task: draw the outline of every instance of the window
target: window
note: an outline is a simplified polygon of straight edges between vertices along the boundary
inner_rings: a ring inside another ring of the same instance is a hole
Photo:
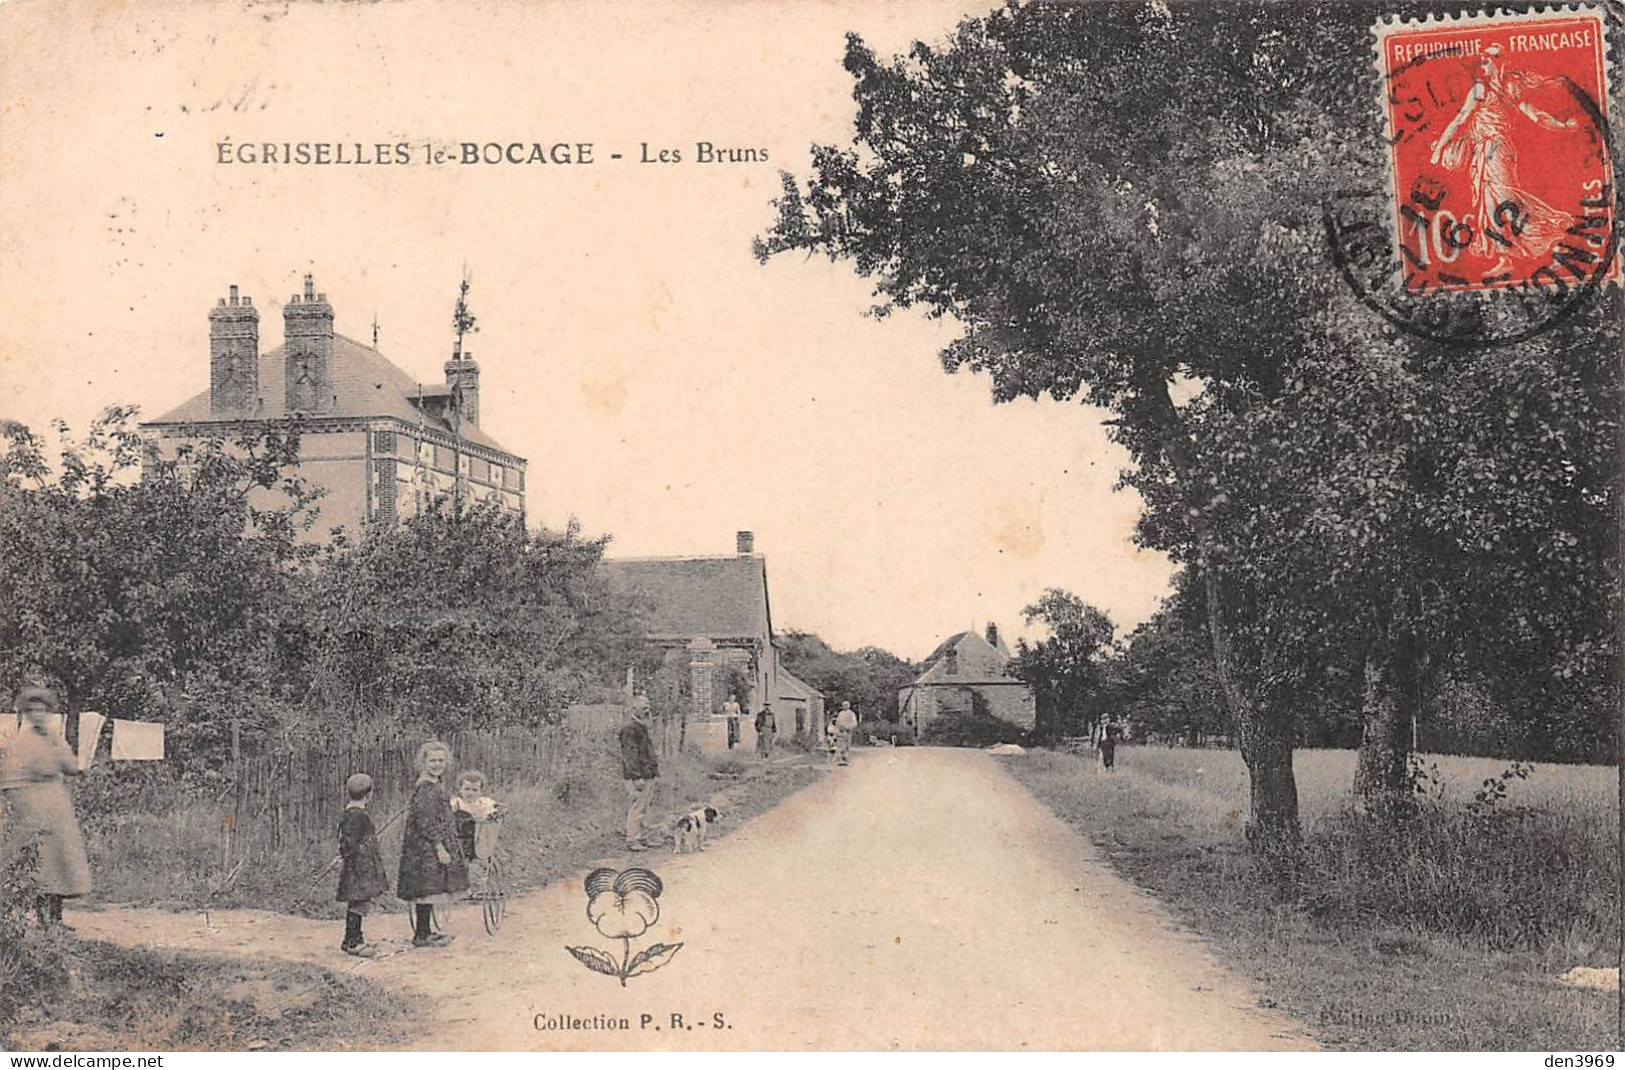
[[[489,465],[489,478],[490,482],[498,486],[503,483],[504,473],[501,465],[493,463]]]
[[[950,649],[947,653],[945,659],[945,674],[955,676],[959,675],[959,655],[957,649]]]

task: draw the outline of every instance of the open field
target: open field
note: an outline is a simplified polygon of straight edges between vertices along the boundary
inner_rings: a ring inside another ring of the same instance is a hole
[[[1613,769],[1536,765],[1527,780],[1512,780],[1504,802],[1471,807],[1481,783],[1508,768],[1504,761],[1428,756],[1423,765],[1438,768],[1417,819],[1399,836],[1375,833],[1345,811],[1355,758],[1351,751],[1299,751],[1295,763],[1306,834],[1301,870],[1294,880],[1259,868],[1243,846],[1247,776],[1237,752],[1130,747],[1118,751],[1118,770],[1108,775],[1086,758],[1037,751],[1006,761],[1011,772],[1070,825],[1099,845],[1120,871],[1161,898],[1227,962],[1257,980],[1271,1002],[1311,1025],[1326,1045],[1357,1049],[1602,1049],[1614,1046],[1614,996],[1562,987],[1554,979],[1572,966],[1611,966],[1616,945],[1617,820]]]

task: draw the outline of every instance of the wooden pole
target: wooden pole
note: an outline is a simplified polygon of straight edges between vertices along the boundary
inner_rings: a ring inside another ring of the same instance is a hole
[[[241,752],[241,721],[235,718],[232,723],[233,801],[226,840],[226,871],[230,873],[231,845],[241,814],[244,788]]]

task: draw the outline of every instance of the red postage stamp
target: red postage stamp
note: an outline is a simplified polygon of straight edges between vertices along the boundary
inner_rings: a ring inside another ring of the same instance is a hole
[[[1605,15],[1595,8],[1569,7],[1527,14],[1480,14],[1440,20],[1386,22],[1374,26],[1389,148],[1393,225],[1405,291],[1414,295],[1453,290],[1581,288],[1616,278],[1615,187],[1607,113],[1609,103]]]

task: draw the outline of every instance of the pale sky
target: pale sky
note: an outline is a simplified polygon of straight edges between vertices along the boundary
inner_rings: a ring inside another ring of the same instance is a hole
[[[810,143],[851,141],[851,80],[840,64],[847,29],[890,51],[944,36],[978,3],[428,4],[65,5],[23,0],[0,11],[0,415],[43,428],[56,416],[81,429],[105,405],[132,402],[152,417],[208,386],[207,309],[235,283],[261,307],[261,349],[281,344],[281,307],[309,270],[335,307],[338,332],[366,342],[376,313],[383,352],[422,381],[441,382],[458,279],[466,262],[480,331],[468,343],[482,367],[481,427],[528,462],[532,521],[613,534],[612,555],[731,553],[736,529],[751,529],[768,564],[775,627],[815,631],[840,649],[873,643],[918,659],[949,633],[992,620],[1017,635],[1021,609],[1049,586],[1067,587],[1130,627],[1153,611],[1171,570],[1129,541],[1139,500],[1110,490],[1126,455],[1108,442],[1096,409],[1050,402],[992,405],[986,380],[943,373],[936,354],[957,328],[915,316],[868,319],[869,287],[847,265],[790,256],[759,267],[749,243],[770,224],[780,166],[805,175]],[[412,142],[412,166],[269,166],[216,163],[219,141]],[[424,141],[593,142],[594,165],[422,165]],[[692,162],[696,141],[767,150],[767,163],[703,166]],[[641,143],[682,151],[681,164],[638,164]]]

